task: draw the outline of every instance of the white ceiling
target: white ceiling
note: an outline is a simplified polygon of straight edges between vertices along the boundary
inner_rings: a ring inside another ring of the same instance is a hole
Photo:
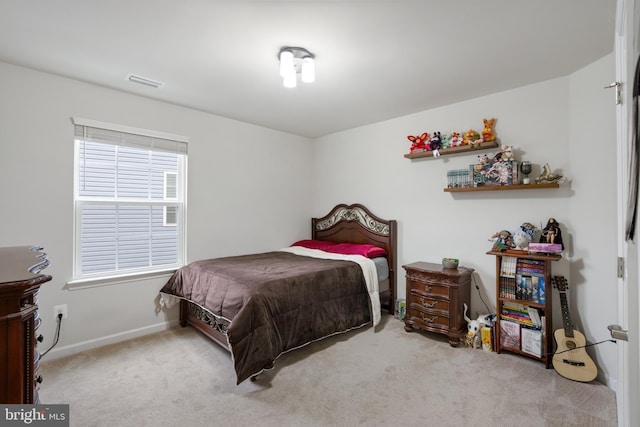
[[[0,61],[37,69],[271,128],[312,138],[425,110],[444,105],[569,74],[613,51],[615,7],[614,0],[406,0],[384,1],[369,0],[333,1],[292,0],[288,1],[140,0],[0,0]],[[285,45],[305,47],[316,55],[316,82],[285,89],[278,72],[278,50]],[[127,82],[126,75],[131,73],[167,83],[161,90]]]

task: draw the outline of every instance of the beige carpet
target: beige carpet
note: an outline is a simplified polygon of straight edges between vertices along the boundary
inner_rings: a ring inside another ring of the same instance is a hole
[[[441,335],[405,332],[401,322],[385,315],[382,323],[375,334],[372,329],[362,329],[320,341],[281,356],[273,370],[263,373],[256,382],[246,381],[236,387],[230,354],[191,328],[179,328],[53,361],[43,360],[40,370],[44,378],[39,395],[43,403],[69,403],[71,426],[310,426],[563,426],[617,426],[615,393],[603,384],[574,382],[563,378],[536,361],[506,353],[500,355],[467,348],[452,348]]]

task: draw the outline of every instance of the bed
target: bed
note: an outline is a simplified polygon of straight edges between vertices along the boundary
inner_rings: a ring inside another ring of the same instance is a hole
[[[362,204],[336,205],[326,216],[311,219],[311,238],[294,242],[291,246],[269,252],[195,261],[177,270],[161,290],[161,304],[169,306],[180,301],[180,325],[190,325],[231,352],[238,384],[250,377],[253,381],[263,370],[272,368],[275,361],[281,354],[320,339],[358,328],[378,325],[382,308],[393,316],[395,308],[397,224],[395,220],[385,220],[375,216]]]

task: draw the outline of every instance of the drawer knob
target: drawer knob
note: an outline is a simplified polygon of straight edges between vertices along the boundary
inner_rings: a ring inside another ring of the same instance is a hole
[[[43,335],[41,334],[37,337],[37,341],[40,343],[42,343],[44,339]]]
[[[41,384],[43,381],[43,379],[41,375],[38,375],[35,380],[38,384]]]

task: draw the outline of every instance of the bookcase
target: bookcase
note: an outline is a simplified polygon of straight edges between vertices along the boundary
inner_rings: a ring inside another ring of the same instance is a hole
[[[551,368],[553,339],[552,322],[552,305],[551,262],[561,260],[561,255],[554,254],[544,255],[534,255],[525,253],[490,251],[486,253],[495,256],[496,262],[496,303],[495,348],[497,353],[507,351],[529,357],[543,362],[547,368]]]

